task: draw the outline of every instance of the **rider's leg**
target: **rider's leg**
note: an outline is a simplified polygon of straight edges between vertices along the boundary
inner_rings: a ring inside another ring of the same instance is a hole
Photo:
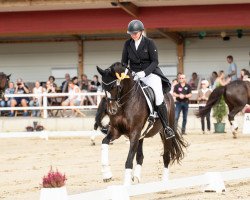
[[[163,127],[165,130],[164,132],[166,136],[166,138],[170,138],[175,136],[174,133],[174,131],[168,126],[167,109],[164,103],[164,97],[162,87],[162,82],[160,77],[154,74],[151,74],[146,77],[141,79],[142,81],[153,89],[155,96],[155,100],[157,108],[157,112],[162,123]]]

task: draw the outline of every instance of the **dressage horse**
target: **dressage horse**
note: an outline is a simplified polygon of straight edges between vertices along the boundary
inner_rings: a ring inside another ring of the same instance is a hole
[[[141,138],[141,133],[149,115],[149,109],[142,90],[139,84],[139,81],[134,81],[130,71],[124,74],[126,68],[121,63],[117,62],[112,65],[106,70],[97,67],[98,72],[101,74],[103,87],[105,91],[107,100],[107,109],[110,120],[108,133],[102,142],[102,163],[103,181],[110,181],[112,177],[112,173],[109,164],[108,151],[109,142],[119,138],[122,134],[128,137],[130,141],[130,145],[125,167],[124,185],[130,185],[132,179],[140,182],[141,174],[141,168],[143,161],[143,138]],[[182,137],[175,128],[174,101],[170,94],[166,94],[164,99],[168,108],[168,113],[169,125],[175,132],[176,137],[166,140],[161,121],[157,118],[152,128],[145,137],[151,137],[160,132],[161,137],[164,149],[163,156],[164,167],[163,176],[163,181],[167,181],[169,172],[168,168],[170,163],[174,163],[176,161],[179,163],[184,156],[184,148],[188,146]],[[137,164],[132,175],[133,161],[136,153],[136,160]]]
[[[0,72],[0,97],[1,99],[4,93],[4,91],[8,86],[8,84],[11,74],[7,76],[7,75],[2,72]]]
[[[214,89],[214,90],[211,94],[204,108],[198,111],[197,116],[198,117],[202,117],[206,115],[216,103],[218,103],[221,97],[224,96],[224,99],[229,109],[228,119],[230,123],[232,132],[234,138],[237,138],[237,134],[238,126],[236,122],[234,120],[235,115],[239,112],[244,108],[246,104],[250,104],[250,82],[237,80],[237,81],[230,82],[228,85],[219,87]]]

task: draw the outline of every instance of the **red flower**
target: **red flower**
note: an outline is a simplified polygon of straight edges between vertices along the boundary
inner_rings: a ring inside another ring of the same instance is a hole
[[[59,170],[53,171],[52,166],[50,170],[47,175],[48,176],[44,176],[43,178],[42,187],[45,188],[56,188],[64,186],[67,179],[64,173],[64,175],[63,175],[59,172],[57,171]]]

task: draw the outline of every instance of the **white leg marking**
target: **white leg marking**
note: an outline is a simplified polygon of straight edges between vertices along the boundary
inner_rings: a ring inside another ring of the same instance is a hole
[[[130,186],[131,185],[132,175],[132,169],[125,169],[124,184],[124,186]]]
[[[138,164],[135,166],[134,175],[134,182],[136,178],[138,182],[138,184],[141,180],[141,170],[142,166]]]
[[[106,144],[102,144],[101,156],[102,168],[103,179],[106,180],[104,179],[108,179],[112,178],[112,174],[109,164],[109,145]]]
[[[162,181],[164,182],[168,182],[169,178],[169,169],[168,168],[164,168],[163,172]]]

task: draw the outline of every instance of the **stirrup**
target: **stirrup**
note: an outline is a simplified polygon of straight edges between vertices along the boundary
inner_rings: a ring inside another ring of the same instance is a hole
[[[173,130],[172,131],[172,127],[171,129],[168,125],[164,130],[165,136],[167,140],[172,138],[175,137],[175,134]]]

